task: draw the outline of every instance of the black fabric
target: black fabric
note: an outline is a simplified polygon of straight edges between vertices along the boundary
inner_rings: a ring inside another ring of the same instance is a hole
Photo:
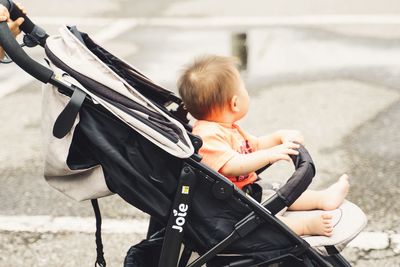
[[[192,128],[188,125],[189,121],[187,117],[188,113],[181,99],[175,96],[172,92],[157,85],[144,75],[134,68],[121,60],[97,44],[85,33],[81,32],[75,27],[68,27],[69,30],[96,56],[119,76],[124,79],[133,87],[159,107],[160,109],[174,117],[184,125],[186,129]],[[165,108],[172,102],[178,104],[178,108],[174,110]]]
[[[187,239],[196,246],[197,250],[202,254],[217,244],[231,233],[234,229],[235,224],[249,214],[251,210],[248,206],[235,197],[232,197],[226,200],[219,200],[213,197],[211,190],[213,182],[203,177],[201,173],[198,173],[198,178],[196,186],[196,191],[193,197],[192,205],[188,223],[186,227],[187,231]],[[279,256],[283,254],[294,246],[287,237],[273,226],[264,224],[253,232],[226,248],[222,253],[239,253],[260,260],[267,260]]]
[[[178,143],[179,139],[179,134],[178,136],[177,132],[181,132],[176,125],[175,125],[171,123],[169,124],[174,126],[170,127],[165,127],[168,123],[161,123],[166,121],[165,120],[164,118],[159,120],[157,120],[149,116],[145,118],[138,114],[134,111],[127,108],[121,104],[120,103],[109,100],[106,101],[108,102],[119,108],[126,113],[135,118],[142,123],[147,125],[159,133],[160,133],[171,141],[175,143]],[[153,122],[154,123],[149,123],[149,122]]]
[[[258,202],[260,203],[262,199],[262,188],[259,184],[255,183],[251,184],[249,184],[245,186],[244,186],[242,190],[246,193],[252,197]]]
[[[165,125],[171,126],[163,116],[145,108],[134,101],[112,90],[98,82],[89,78],[74,70],[63,62],[46,47],[46,54],[57,67],[65,71],[79,82],[86,88],[99,97],[108,102],[111,103],[149,127],[157,131],[173,142],[177,143],[180,138],[185,143],[182,130],[175,126],[169,128]],[[152,116],[159,119],[155,119],[151,120],[141,116],[130,109],[143,113],[147,116]],[[164,121],[164,123],[160,123],[160,121]]]
[[[185,246],[182,252],[180,260],[179,259],[178,267],[186,267],[188,262],[189,262],[191,256],[193,251],[189,248],[186,246]]]
[[[145,240],[136,245],[131,247],[128,251],[124,261],[124,267],[159,267],[158,263],[161,251],[163,240],[163,238],[159,238],[155,239]]]
[[[118,75],[129,83],[134,88],[157,105],[161,109],[175,117],[179,121],[183,123],[186,128],[190,128],[188,119],[187,118],[188,113],[181,99],[176,96],[170,91],[154,83],[146,76],[134,68],[118,58],[97,44],[85,33],[73,30],[75,35],[79,33],[80,39],[84,40],[86,47]],[[175,110],[169,110],[165,108],[172,102],[176,103],[179,107]]]
[[[280,267],[307,267],[302,265],[302,260],[297,258],[291,254],[291,249],[283,249],[285,250],[271,251],[269,253],[269,259],[259,259],[257,260],[250,256],[238,255],[221,256],[217,256],[207,263],[206,267],[229,267],[231,266],[246,267],[250,266],[255,267],[255,266],[260,267],[271,267],[273,263]]]
[[[94,54],[116,73],[121,77],[125,79],[130,85],[136,89],[142,94],[153,101],[162,105],[172,101],[180,104],[182,101],[178,98],[171,92],[155,84],[148,78],[137,70],[127,64],[100,46],[95,43],[86,33],[80,33],[88,49]]]
[[[72,169],[80,169],[99,165],[103,167],[107,185],[111,191],[118,194],[127,202],[162,221],[168,218],[172,196],[176,189],[178,179],[182,164],[180,160],[165,152],[123,123],[101,107],[88,104],[84,104],[80,112],[80,121],[75,130],[67,161],[68,166]]]
[[[104,257],[102,240],[101,231],[101,227],[102,221],[101,214],[99,206],[98,201],[97,199],[92,199],[91,202],[94,212],[96,220],[96,231],[95,235],[96,239],[95,238],[96,244],[96,252],[97,254],[96,259],[95,266],[104,267],[106,267],[106,262]]]

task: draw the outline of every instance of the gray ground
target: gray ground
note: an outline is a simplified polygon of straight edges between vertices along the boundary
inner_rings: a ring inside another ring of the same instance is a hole
[[[267,133],[280,128],[297,128],[305,134],[307,146],[317,164],[318,174],[313,187],[320,188],[333,182],[341,173],[346,172],[351,176],[351,191],[348,198],[359,205],[368,216],[369,222],[365,230],[399,234],[399,209],[395,202],[400,190],[399,178],[400,103],[399,78],[400,34],[394,27],[382,25],[373,27],[353,25],[330,27],[268,27],[248,30],[249,50],[249,70],[243,74],[252,98],[251,112],[241,124],[255,134]],[[0,215],[93,216],[89,203],[75,203],[48,186],[42,177],[42,161],[40,127],[40,83],[33,82],[0,99],[0,120],[2,124],[0,135],[0,204]],[[287,10],[287,1],[250,1],[246,8],[240,5],[227,5],[227,1],[221,1],[224,12],[220,12],[219,5],[211,11],[208,1],[88,1],[78,10],[71,4],[83,1],[35,1],[25,3],[33,17],[46,16],[157,16],[254,15],[335,14],[396,13],[400,6],[396,1],[372,2],[367,6],[364,1],[329,1],[330,9],[318,5],[316,1],[301,1]],[[173,90],[180,67],[197,55],[207,53],[230,54],[230,40],[232,31],[221,29],[178,30],[169,28],[152,28],[140,27],[131,30],[115,39],[105,42],[104,46],[125,58],[151,77]],[[75,233],[48,234],[12,232],[0,232],[0,266],[90,266],[94,257],[94,243],[92,235]],[[356,266],[400,266],[400,257],[392,245],[385,250],[365,251],[346,249],[343,254]],[[137,243],[143,237],[135,235],[106,234],[104,240],[109,266],[121,266],[124,255],[130,245]],[[105,218],[146,218],[145,214],[126,204],[117,197],[108,197],[100,202]],[[279,164],[263,175],[265,181],[288,178],[292,170],[288,164]],[[0,82],[11,76],[26,77],[14,66],[0,67]],[[83,26],[91,35],[102,31],[102,26]],[[48,31],[56,33],[52,24]]]

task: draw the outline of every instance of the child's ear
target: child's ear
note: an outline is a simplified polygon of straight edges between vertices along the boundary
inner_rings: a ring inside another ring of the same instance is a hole
[[[239,111],[238,102],[238,97],[239,96],[235,95],[231,98],[230,103],[230,107],[233,112],[237,112]]]

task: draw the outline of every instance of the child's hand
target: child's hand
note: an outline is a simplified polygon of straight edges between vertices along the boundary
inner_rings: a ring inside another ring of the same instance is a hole
[[[290,142],[294,142],[302,144],[304,144],[304,138],[301,132],[297,130],[281,130],[279,131],[281,138],[281,142],[283,143]]]
[[[280,160],[292,161],[289,155],[298,155],[299,153],[296,149],[300,148],[300,145],[292,142],[286,142],[280,145],[276,146],[275,146],[269,149],[267,149],[267,156],[269,160],[269,163],[272,164]]]

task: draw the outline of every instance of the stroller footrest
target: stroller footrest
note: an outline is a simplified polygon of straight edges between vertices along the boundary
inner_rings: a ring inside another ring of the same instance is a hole
[[[333,223],[334,227],[332,237],[322,236],[303,236],[302,238],[310,244],[314,248],[323,255],[330,255],[329,251],[331,251],[325,247],[334,246],[339,253],[344,247],[360,233],[367,223],[367,218],[363,211],[356,205],[349,201],[345,200],[341,206],[337,209],[332,211],[324,211],[320,210],[310,211],[288,211],[282,216],[289,217],[293,217],[316,216],[317,214],[328,213],[333,214]]]

